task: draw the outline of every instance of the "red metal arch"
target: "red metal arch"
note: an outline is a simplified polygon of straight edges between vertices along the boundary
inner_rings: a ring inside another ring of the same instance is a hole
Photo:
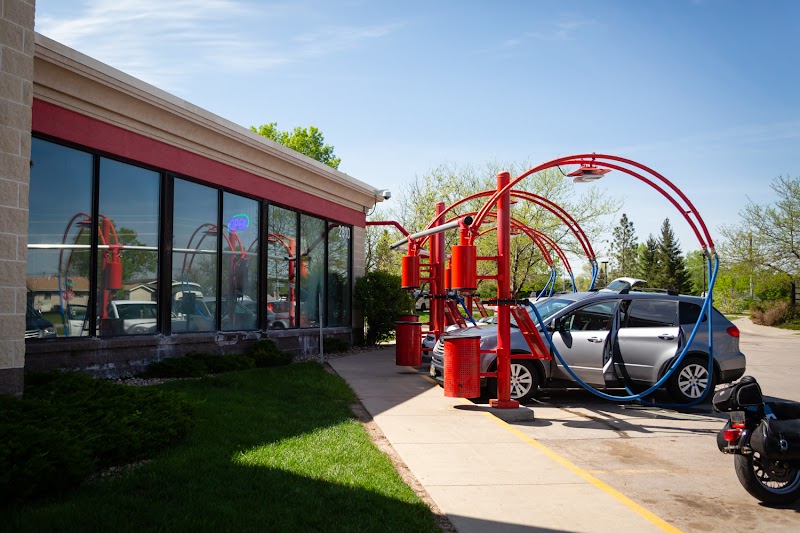
[[[577,221],[559,205],[544,197],[528,191],[510,190],[511,196],[532,202],[544,208],[564,222],[577,239],[590,261],[595,259],[594,251],[588,238]],[[466,197],[454,203],[433,219],[425,229],[430,229],[440,223],[445,214],[462,204],[475,199],[490,196],[495,197],[497,192],[493,190],[486,190]],[[416,244],[419,249],[423,247],[430,236],[426,236]],[[479,231],[480,226],[475,219],[471,227],[475,232],[473,236]],[[480,216],[484,209],[477,213]],[[488,215],[484,214],[483,219]]]
[[[650,185],[669,201],[682,215],[693,231],[703,249],[713,249],[713,241],[703,220],[690,200],[675,185],[653,169],[629,159],[605,154],[579,154],[554,159],[532,168],[513,179],[504,187],[496,191],[481,209],[473,221],[472,228],[479,228],[501,195],[511,191],[513,187],[523,179],[537,172],[562,165],[579,165],[583,167],[598,167],[621,171],[634,177]],[[650,174],[655,180],[645,177],[634,169],[640,170]]]

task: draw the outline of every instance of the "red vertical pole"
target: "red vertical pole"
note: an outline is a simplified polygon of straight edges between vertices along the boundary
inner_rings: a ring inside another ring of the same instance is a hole
[[[440,233],[432,234],[430,239],[431,269],[430,274],[431,278],[430,289],[431,296],[442,296],[445,292],[444,286],[445,266],[445,242],[444,233]],[[445,326],[444,308],[445,304],[443,299],[437,298],[431,298],[431,322],[436,332],[437,338],[444,332]],[[437,202],[435,209],[435,214],[437,218],[437,226],[444,222],[438,218],[445,210],[446,206],[444,202]]]
[[[510,306],[498,303],[497,309],[498,321],[497,362],[497,398],[490,400],[490,406],[497,408],[519,408],[519,402],[510,399]],[[497,205],[498,279],[498,300],[507,300],[511,299],[510,280],[510,193],[507,191],[498,198]],[[510,174],[506,172],[497,173],[497,187],[499,192],[510,182]]]

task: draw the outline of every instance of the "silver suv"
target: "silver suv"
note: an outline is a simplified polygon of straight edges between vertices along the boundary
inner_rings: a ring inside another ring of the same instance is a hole
[[[596,388],[622,387],[627,383],[636,387],[650,387],[662,377],[682,350],[700,314],[703,298],[655,293],[629,293],[591,292],[561,294],[535,303],[552,337],[555,347],[570,367],[582,380]],[[713,376],[708,377],[708,325],[705,317],[682,363],[667,382],[667,388],[677,403],[686,403],[700,397],[707,387],[736,380],[744,374],[746,361],[739,349],[739,329],[714,308],[713,313]],[[567,385],[574,386],[574,380],[554,356],[552,360],[533,359],[522,333],[512,318],[511,345],[511,397],[521,402],[531,399],[541,388]],[[495,350],[497,343],[497,325],[480,325],[444,335],[481,335],[481,350]],[[443,338],[436,343],[432,354],[430,374],[440,382],[443,378]],[[496,370],[496,355],[492,353],[481,354],[481,373]],[[529,309],[533,322],[539,327],[535,314]]]

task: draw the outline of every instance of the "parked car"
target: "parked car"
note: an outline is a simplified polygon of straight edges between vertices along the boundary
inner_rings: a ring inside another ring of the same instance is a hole
[[[287,329],[292,327],[291,310],[293,302],[284,299],[279,300],[268,296],[267,311],[273,315],[269,319],[269,329]]]
[[[696,297],[657,293],[633,292],[629,293],[590,292],[563,294],[535,303],[552,336],[554,345],[573,371],[585,382],[597,388],[621,387],[625,384],[623,370],[627,372],[630,382],[638,387],[650,387],[662,377],[682,350],[700,314],[703,299]],[[747,359],[739,350],[739,329],[714,308],[713,313],[713,376],[708,376],[708,328],[701,325],[683,361],[667,382],[667,389],[678,403],[685,403],[700,397],[707,387],[736,380],[744,374]],[[511,344],[511,397],[522,402],[529,400],[542,388],[557,386],[574,386],[574,380],[555,357],[549,361],[533,359],[521,331],[512,319]],[[478,325],[448,335],[481,335],[481,350],[491,350],[497,347],[497,325]],[[443,379],[443,339],[439,339],[433,351],[430,370],[431,376],[439,380]],[[481,373],[496,370],[496,354],[481,353]],[[612,361],[612,348],[624,364]],[[538,321],[530,309],[534,325]]]
[[[32,305],[28,304],[26,308],[26,320],[25,339],[38,338],[49,338],[56,337],[57,333],[55,327],[49,320],[45,319],[41,312],[35,309]]]
[[[425,311],[430,309],[430,301],[428,293],[417,293],[414,295],[415,301],[415,309],[419,311]]]
[[[68,334],[72,337],[87,336],[89,327],[87,312],[87,306],[78,304],[67,304],[66,313],[67,322],[69,327]]]

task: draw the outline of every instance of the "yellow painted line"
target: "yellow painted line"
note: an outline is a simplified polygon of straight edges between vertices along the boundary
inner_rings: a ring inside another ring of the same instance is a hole
[[[681,531],[621,493],[561,456],[502,420],[489,413],[483,412],[485,416],[546,455],[552,460],[570,470],[594,486],[610,495],[631,510],[635,512],[665,532],[677,533]]]
[[[608,471],[604,470],[594,470],[586,471],[595,475],[612,473],[615,474],[659,474],[670,473],[674,472],[673,470],[661,469],[625,469],[621,470]]]

